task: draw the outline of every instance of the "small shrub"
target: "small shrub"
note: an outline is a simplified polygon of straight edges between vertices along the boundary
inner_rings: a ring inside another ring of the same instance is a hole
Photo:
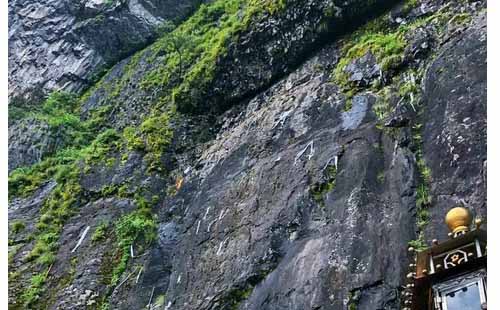
[[[151,169],[161,169],[160,160],[163,153],[170,144],[173,137],[173,132],[170,125],[172,113],[164,113],[159,116],[154,116],[146,119],[141,125],[140,129],[146,141],[146,150],[147,154],[146,157],[149,162]]]
[[[430,205],[432,200],[427,188],[426,187],[424,184],[420,184],[417,188],[417,195],[416,202],[417,208],[421,208],[426,207]]]
[[[328,165],[324,171],[325,181],[317,183],[313,185],[310,191],[312,196],[315,201],[321,205],[325,204],[324,203],[324,195],[329,192],[330,192],[335,188],[337,171],[335,165]]]
[[[45,275],[41,274],[37,274],[32,277],[30,281],[31,283],[30,287],[25,290],[22,295],[22,299],[24,304],[24,307],[29,309],[35,302],[39,300],[40,297],[43,292],[43,286],[45,282]]]
[[[146,246],[156,239],[156,232],[157,224],[148,210],[137,210],[120,218],[115,227],[115,230],[118,240],[120,246],[128,249],[129,246],[138,241],[143,242]]]
[[[94,243],[98,242],[105,239],[106,234],[109,227],[109,223],[107,222],[103,222],[105,223],[102,223],[97,227],[92,235],[91,240]]]
[[[423,239],[422,235],[420,235],[418,239],[412,240],[408,242],[408,245],[418,251],[422,251],[427,249],[428,247]]]
[[[138,131],[133,127],[126,127],[123,131],[123,136],[128,150],[143,150],[145,146],[143,141]]]
[[[345,53],[338,63],[334,72],[334,81],[338,83],[343,89],[349,89],[353,87],[348,80],[348,76],[344,71],[346,66],[354,60],[363,56],[369,51],[374,55],[384,71],[401,63],[402,57],[406,44],[403,33],[399,32],[388,33],[376,32],[375,33],[367,32],[362,34],[356,41],[356,43],[347,46]]]
[[[122,274],[125,270],[130,256],[130,246],[133,245],[136,250],[143,249],[156,239],[157,233],[157,225],[155,220],[148,209],[141,208],[131,213],[123,216],[122,216],[115,225],[115,234],[116,234],[121,253],[119,264],[113,269],[111,282],[113,286],[117,284]]]
[[[56,256],[53,254],[49,252],[45,252],[47,253],[44,253],[36,260],[37,264],[44,266],[48,266],[52,264],[56,261]]]
[[[432,178],[431,172],[430,168],[426,165],[424,160],[422,159],[420,159],[417,163],[418,166],[422,177],[425,183],[428,184],[431,182]]]
[[[15,220],[17,221],[13,221],[11,228],[12,233],[15,235],[24,230],[25,226],[24,222],[23,222],[19,220]]]

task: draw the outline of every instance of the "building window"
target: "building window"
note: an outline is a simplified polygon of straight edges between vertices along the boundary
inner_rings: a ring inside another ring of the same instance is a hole
[[[482,304],[479,291],[479,283],[477,282],[470,285],[453,290],[452,292],[446,293],[444,302],[447,310],[458,310],[469,309],[473,310],[475,309],[480,310]]]
[[[483,272],[476,273],[463,276],[437,284],[433,288],[435,295],[435,301],[436,309],[443,310],[480,310],[485,309],[486,301],[486,284],[484,279]]]

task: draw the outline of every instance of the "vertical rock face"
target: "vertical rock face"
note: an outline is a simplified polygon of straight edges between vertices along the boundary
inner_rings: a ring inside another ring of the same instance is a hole
[[[9,159],[8,168],[9,172],[17,167],[28,166],[40,161],[43,156],[47,153],[51,153],[55,148],[55,135],[50,130],[49,125],[40,120],[32,119],[26,119],[9,126]]]
[[[140,82],[173,60],[157,41],[134,56],[122,60],[81,99],[75,113],[94,140],[87,145],[64,148],[39,118],[22,117],[11,125],[10,157],[14,168],[38,163],[31,167],[12,171],[11,186],[9,254],[12,273],[9,278],[9,301],[11,309],[270,309],[360,310],[401,309],[401,296],[409,261],[407,245],[422,247],[434,238],[447,238],[443,219],[447,209],[461,202],[479,216],[486,217],[486,10],[484,1],[413,0],[390,7],[391,1],[368,1],[363,9],[358,1],[322,1],[267,2],[267,9],[249,16],[247,28],[239,29],[214,61],[215,66],[203,83],[184,84],[196,71],[183,76],[176,71],[161,71],[165,80],[148,90]],[[145,41],[141,26],[127,21],[138,18],[149,25],[187,13],[188,2],[177,2],[180,12],[170,12],[168,2],[92,2],[80,4],[87,14],[110,13],[109,23],[125,24]],[[202,8],[195,21],[206,20],[210,27],[220,27],[228,19],[246,16],[240,9],[250,2],[214,2]],[[95,40],[89,51],[100,63],[121,57],[112,40]],[[187,109],[169,93],[190,84]],[[357,29],[347,28],[345,18],[369,22]],[[48,84],[57,82],[58,68],[46,70]],[[53,15],[34,9],[31,17]],[[55,0],[52,6],[76,7]],[[86,27],[81,39],[97,28]],[[23,30],[15,35],[20,38],[32,35]],[[85,20],[68,24],[70,30]],[[20,57],[19,50],[11,48],[11,54]],[[82,87],[70,82],[68,90]],[[13,37],[18,21],[10,26]],[[369,12],[382,12],[374,19]],[[130,39],[135,34],[118,33]],[[337,24],[345,31],[330,29]]]
[[[91,84],[102,70],[145,45],[156,36],[155,29],[166,20],[178,21],[184,19],[200,2],[196,0],[171,1],[113,0],[86,0],[76,1],[54,0],[35,1],[29,0],[14,0],[9,2],[9,99],[25,99],[28,103],[39,102],[49,91],[60,90],[78,92]]]
[[[439,214],[444,214],[449,206],[458,203],[462,203],[473,210],[480,217],[486,217],[486,53],[486,15],[482,15],[475,25],[443,46],[442,51],[430,66],[426,75],[424,95],[425,108],[423,138],[424,157],[432,172],[432,193],[435,198],[433,212],[434,225],[430,225],[428,233],[441,238],[445,237],[447,233],[439,223]],[[442,68],[456,68],[453,70],[447,70]]]
[[[335,101],[336,91],[322,71],[313,68],[327,65],[337,52],[336,48],[329,48],[288,77],[251,101],[232,126],[220,135],[200,158],[205,168],[200,171],[200,177],[192,180],[195,186],[183,188],[175,200],[166,202],[166,206],[177,206],[184,215],[180,230],[185,232],[172,259],[172,271],[167,296],[178,296],[174,302],[178,309],[198,309],[225,308],[228,302],[243,309],[344,309],[352,301],[350,291],[354,292],[361,309],[398,309],[398,290],[404,271],[401,267],[406,261],[406,242],[413,237],[412,207],[415,199],[410,194],[415,182],[414,159],[408,149],[398,147],[376,128],[376,118],[371,110],[376,98],[368,93],[354,97],[352,111],[342,112],[343,100]],[[331,184],[333,189],[323,193],[317,189],[324,184]],[[247,300],[235,298],[241,291],[249,295]],[[381,173],[387,176],[385,181],[376,177]]]

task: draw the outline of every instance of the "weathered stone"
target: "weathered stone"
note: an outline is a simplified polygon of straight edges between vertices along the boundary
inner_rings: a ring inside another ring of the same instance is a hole
[[[432,172],[432,182],[431,193],[436,201],[430,211],[433,225],[429,225],[427,236],[444,238],[447,232],[442,222],[442,216],[452,204],[462,203],[473,211],[475,216],[486,217],[486,183],[484,179],[486,156],[486,15],[483,11],[469,29],[442,47],[442,51],[430,66],[425,78],[425,89],[423,99],[425,106],[423,137],[424,143],[423,148],[425,161]]]
[[[364,56],[353,60],[352,62],[348,64],[344,70],[348,75],[348,80],[359,86],[367,86],[373,83],[374,79],[381,78],[381,69],[374,56],[371,52],[367,52]]]
[[[339,22],[355,13],[357,1],[294,1],[284,14],[255,20],[219,61],[207,102],[216,102],[216,109],[198,104],[201,114],[183,114],[174,125],[174,140],[161,159],[162,172],[149,172],[142,151],[117,150],[107,156],[115,160],[112,164],[90,163],[79,178],[84,202],[75,205],[74,214],[64,223],[58,242],[57,260],[50,271],[43,297],[49,309],[81,309],[97,307],[107,301],[110,309],[201,309],[302,309],[400,309],[402,289],[409,260],[406,249],[409,241],[417,238],[417,186],[422,182],[417,159],[421,154],[431,173],[430,192],[434,199],[429,207],[430,222],[424,229],[425,239],[446,238],[446,228],[442,222],[446,209],[461,201],[479,216],[486,216],[486,47],[485,12],[471,3],[423,0],[420,6],[398,13],[403,24],[446,7],[469,13],[473,22],[441,29],[442,36],[430,25],[423,25],[408,36],[404,61],[384,82],[383,87],[392,87],[383,121],[373,110],[384,99],[372,83],[378,76],[372,54],[351,63],[351,76],[361,72],[360,87],[350,100],[352,107],[346,111],[346,95],[330,78],[342,54],[342,46],[331,36],[328,45],[323,37],[312,30],[327,4],[336,4],[331,21]],[[157,242],[141,254],[130,259],[116,286],[110,286],[110,273],[119,260],[121,251],[112,237],[94,243],[91,237],[98,224],[108,221],[112,230],[118,218],[135,210],[134,193],[150,200],[158,222]],[[27,199],[14,198],[9,205],[9,219],[26,221],[26,230],[10,238],[21,246],[11,265],[23,275],[9,287],[9,293],[19,295],[37,269],[22,259],[34,244],[23,239],[35,229],[43,203],[57,183],[49,181]],[[129,85],[119,94],[109,120],[116,129],[138,124],[154,102],[155,96],[136,87],[136,82],[163,58],[147,63],[147,48]],[[99,87],[82,106],[83,117],[93,109],[110,103],[108,90]],[[112,69],[106,79],[113,82],[121,77],[130,59],[125,59]],[[103,2],[94,0],[85,2],[84,11],[90,16],[103,9]],[[415,83],[415,97],[400,94],[398,86],[405,82]],[[88,225],[89,233],[76,251],[71,252]],[[28,13],[34,18],[43,18],[48,12],[41,9]],[[34,138],[27,134],[23,144],[15,147],[22,150]],[[414,131],[417,123],[421,123],[422,139],[416,137]],[[405,70],[424,79],[412,80]],[[175,180],[181,180],[177,189],[171,190]],[[360,19],[369,19],[364,11],[359,13]],[[126,184],[126,192],[115,191]]]
[[[48,124],[45,121],[29,118],[19,121],[9,126],[9,137],[8,154],[9,158],[8,167],[9,172],[19,167],[31,165],[41,160],[41,158],[53,152],[57,147],[58,142],[57,135],[52,132]]]
[[[156,35],[156,27],[166,20],[178,21],[184,19],[201,1],[193,0],[171,1],[146,1],[142,0],[120,1],[116,0],[102,1],[45,0],[41,1],[27,0],[9,0],[9,96],[12,103],[21,100],[33,105],[52,90],[61,90],[77,92],[91,85],[96,77],[103,69],[112,65],[119,60],[149,43]]]

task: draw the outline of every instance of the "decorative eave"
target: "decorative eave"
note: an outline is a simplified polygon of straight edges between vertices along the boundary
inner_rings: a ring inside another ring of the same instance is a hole
[[[481,268],[486,268],[487,260],[487,232],[479,228],[483,222],[476,218],[474,228],[471,229],[472,219],[468,210],[462,207],[458,207],[450,210],[447,215],[445,221],[451,231],[449,235],[450,239],[440,243],[436,240],[432,240],[432,245],[427,249],[420,251],[415,251],[412,247],[408,250],[415,255],[414,262],[410,264],[410,271],[407,276],[408,282],[403,293],[403,310],[415,310],[432,309],[433,302],[431,288],[434,284],[445,280],[449,278],[456,277]]]

